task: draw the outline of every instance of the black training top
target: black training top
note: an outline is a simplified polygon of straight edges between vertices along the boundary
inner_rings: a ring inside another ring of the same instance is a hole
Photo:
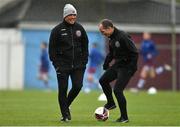
[[[133,41],[129,35],[123,31],[121,31],[116,28],[114,28],[114,32],[113,33],[109,38],[110,39],[108,45],[109,43],[109,52],[107,56],[106,57],[103,68],[106,69],[109,67],[109,63],[113,60],[111,59],[115,59],[115,63],[112,67],[116,68],[120,68],[125,67],[133,70],[136,71],[137,69],[138,52]]]
[[[54,65],[59,65],[61,70],[76,68],[83,68],[86,66],[88,59],[88,38],[86,33],[83,27],[78,23],[73,24],[69,24],[65,21],[63,21],[63,22],[59,24],[54,28],[52,29],[49,41],[49,56]]]

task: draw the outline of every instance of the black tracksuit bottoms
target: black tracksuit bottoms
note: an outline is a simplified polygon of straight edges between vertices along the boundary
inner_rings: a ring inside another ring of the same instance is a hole
[[[112,94],[112,89],[109,83],[116,79],[117,79],[113,89],[114,91],[115,96],[118,102],[119,107],[120,109],[121,117],[126,118],[128,118],[127,111],[127,104],[126,99],[123,93],[124,88],[126,87],[128,83],[134,72],[127,68],[109,68],[109,69],[105,71],[105,72],[101,77],[99,81],[102,87],[103,91],[105,94],[107,98],[108,103],[112,104],[114,101]]]
[[[83,80],[85,69],[86,68],[81,68],[77,69],[73,69],[62,71],[57,72],[58,86],[58,100],[61,112],[61,113],[63,117],[66,116],[66,112],[70,109],[68,109],[71,104],[76,97],[79,93],[83,85]],[[70,93],[67,93],[68,87],[68,80],[70,76],[72,83],[72,87],[69,92]]]

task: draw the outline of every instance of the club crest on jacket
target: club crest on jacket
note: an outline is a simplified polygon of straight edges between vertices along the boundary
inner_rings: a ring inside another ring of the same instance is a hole
[[[79,37],[81,36],[81,31],[79,30],[76,31],[76,36]]]
[[[117,41],[116,40],[115,45],[118,49],[120,46],[120,45],[119,41]]]

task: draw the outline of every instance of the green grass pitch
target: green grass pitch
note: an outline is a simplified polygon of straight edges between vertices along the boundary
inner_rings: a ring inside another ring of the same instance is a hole
[[[56,91],[50,92],[36,91],[27,91],[0,91],[0,126],[12,126],[10,125],[17,126],[42,126],[40,125],[47,126],[142,126],[172,126],[177,125],[175,126],[180,126],[180,92],[169,92],[161,91],[154,95],[148,95],[145,91],[137,94],[132,93],[128,91],[124,91],[127,98],[128,104],[128,110],[130,122],[125,124],[113,122],[119,117],[119,112],[118,108],[114,109],[115,110],[110,111],[110,116],[108,120],[104,122],[97,121],[94,117],[94,111],[98,106],[103,106],[105,102],[101,102],[97,101],[97,99],[101,92],[91,92],[90,94],[86,94],[82,92],[80,94],[73,103],[71,107],[72,119],[69,123],[63,123],[59,121],[60,117]]]

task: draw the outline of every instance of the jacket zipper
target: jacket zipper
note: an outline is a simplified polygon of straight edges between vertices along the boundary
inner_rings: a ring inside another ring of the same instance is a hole
[[[74,68],[74,46],[73,35],[73,31],[71,26],[71,30],[72,42],[73,49],[72,54],[72,68]]]

